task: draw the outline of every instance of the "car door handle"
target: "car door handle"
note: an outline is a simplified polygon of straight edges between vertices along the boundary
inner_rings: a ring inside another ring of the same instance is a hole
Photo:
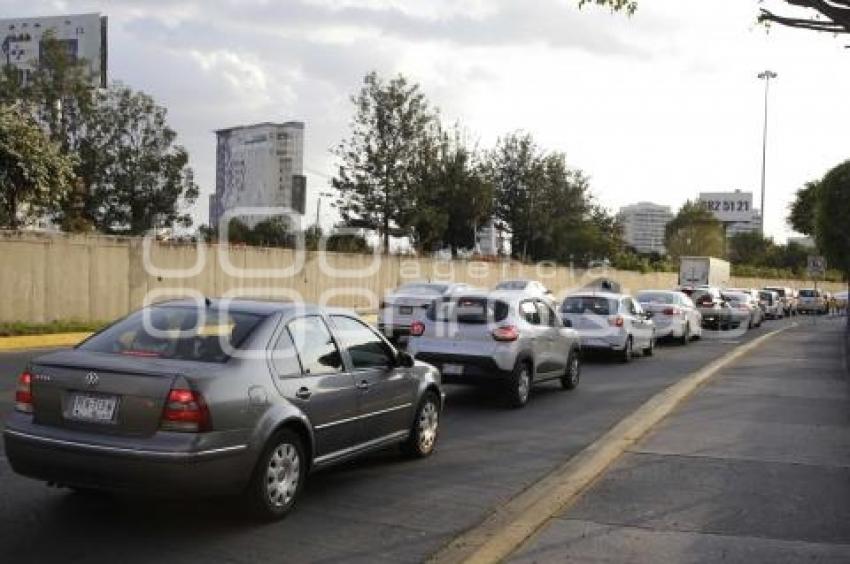
[[[365,391],[363,392],[368,391],[370,386],[368,381],[366,380],[362,380],[355,385],[358,390]]]
[[[309,400],[310,396],[311,398],[312,393],[309,389],[305,387],[301,387],[301,388],[297,390],[296,394],[295,394],[297,398],[304,400]]]

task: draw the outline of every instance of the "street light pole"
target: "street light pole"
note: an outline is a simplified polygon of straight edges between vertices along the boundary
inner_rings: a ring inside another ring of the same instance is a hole
[[[763,153],[761,177],[761,230],[762,236],[764,235],[765,217],[765,196],[766,174],[766,156],[767,140],[768,118],[768,97],[770,80],[778,77],[778,74],[770,70],[766,70],[758,74],[758,78],[765,81],[764,117],[763,138]]]

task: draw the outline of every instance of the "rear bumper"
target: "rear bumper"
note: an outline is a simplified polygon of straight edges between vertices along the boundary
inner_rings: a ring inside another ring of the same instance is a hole
[[[492,357],[430,352],[420,352],[415,355],[416,359],[432,364],[440,370],[443,383],[468,384],[485,384],[505,381],[512,374],[512,370],[502,370]],[[444,370],[445,365],[458,365],[463,367],[463,374],[449,374]]]
[[[200,450],[179,451],[129,448],[112,445],[80,442],[7,426],[3,433],[6,455],[12,468],[16,473],[35,479],[72,486],[171,495],[175,494],[208,495],[235,493],[242,490],[248,481],[252,467],[248,445],[238,445]]]

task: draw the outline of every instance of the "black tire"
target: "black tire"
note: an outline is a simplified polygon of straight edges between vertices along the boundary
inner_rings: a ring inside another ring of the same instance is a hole
[[[689,344],[691,337],[690,332],[690,328],[689,324],[686,324],[682,337],[680,337],[678,341],[681,346],[686,346]]]
[[[628,336],[623,351],[620,352],[619,357],[620,362],[624,363],[628,363],[632,360],[633,356],[632,341],[632,336]]]
[[[656,342],[656,339],[654,333],[650,341],[649,347],[642,349],[642,352],[644,356],[649,357],[654,355],[654,350]]]
[[[428,390],[424,395],[417,408],[409,437],[401,446],[404,454],[412,458],[424,458],[430,456],[435,449],[439,433],[440,407],[440,401],[436,393]]]
[[[268,442],[259,459],[247,491],[248,499],[254,514],[262,520],[273,521],[284,518],[293,508],[305,482],[308,464],[301,438],[290,429],[282,429],[274,434]],[[277,491],[272,492],[272,481],[277,482]],[[270,475],[276,467],[280,469],[275,476]],[[282,477],[286,480],[283,486],[279,485]]]
[[[565,371],[565,375],[560,378],[561,387],[565,390],[572,390],[579,386],[581,370],[581,361],[579,352],[575,349],[572,349],[568,357]]]
[[[527,403],[530,396],[531,387],[533,383],[533,371],[531,365],[527,360],[517,362],[508,382],[507,396],[508,402],[511,407],[518,408],[524,407]]]

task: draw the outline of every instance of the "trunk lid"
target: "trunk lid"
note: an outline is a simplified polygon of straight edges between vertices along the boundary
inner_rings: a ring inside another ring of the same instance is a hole
[[[113,435],[150,436],[159,429],[165,401],[175,379],[184,375],[185,362],[72,350],[51,354],[34,360],[31,367],[34,414],[34,423]]]

